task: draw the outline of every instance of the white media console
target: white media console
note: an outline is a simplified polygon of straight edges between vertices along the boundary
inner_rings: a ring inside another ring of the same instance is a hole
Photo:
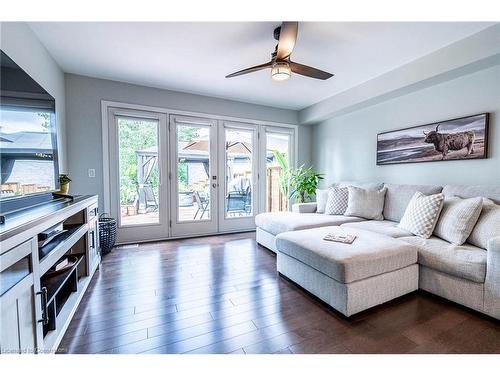
[[[101,257],[99,246],[98,215],[98,196],[77,196],[73,199],[61,198],[20,212],[7,218],[5,223],[0,225],[0,352],[5,353],[55,353],[64,334],[92,277],[99,266]],[[37,235],[61,223],[66,231],[44,246],[39,248]],[[69,255],[73,261],[73,265],[65,271],[49,277],[47,272],[63,258]]]

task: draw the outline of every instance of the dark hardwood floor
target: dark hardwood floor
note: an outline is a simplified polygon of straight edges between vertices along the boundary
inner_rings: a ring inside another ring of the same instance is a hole
[[[426,293],[416,292],[347,319],[276,273],[275,254],[256,244],[254,233],[238,234],[170,241],[119,247],[105,257],[62,341],[59,349],[69,353],[301,353],[500,353],[500,322]]]

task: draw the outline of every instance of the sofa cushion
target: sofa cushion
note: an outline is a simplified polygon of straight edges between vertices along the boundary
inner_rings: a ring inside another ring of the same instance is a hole
[[[315,213],[276,212],[258,214],[255,218],[256,226],[274,235],[285,232],[305,229],[326,226],[339,225],[344,223],[362,221],[362,218],[354,217],[349,217],[341,215],[327,215]]]
[[[497,204],[500,204],[500,186],[496,185],[487,186],[487,185],[466,186],[458,185],[446,185],[443,189],[443,193],[446,197],[457,196],[463,198],[482,197],[487,198],[493,201]]]
[[[407,207],[399,225],[400,228],[408,231],[418,236],[425,238],[429,238],[433,231],[441,210],[442,208],[444,197],[442,193],[426,196],[420,192],[416,192]]]
[[[348,204],[348,196],[349,198],[348,188],[333,187],[328,190],[328,198],[325,210],[325,214],[332,215],[344,215],[346,211]]]
[[[352,186],[368,190],[378,190],[382,189],[384,184],[383,183],[373,182],[366,182],[346,181],[342,181],[337,184],[334,186],[341,187],[347,187]]]
[[[317,189],[316,192],[316,199],[317,207],[316,212],[319,213],[324,213],[328,198],[329,194],[329,189]]]
[[[434,231],[434,235],[454,244],[461,245],[465,242],[471,233],[480,215],[483,203],[483,198],[479,197],[463,199],[458,197],[447,197],[444,201],[442,210]]]
[[[476,282],[484,283],[486,274],[487,251],[478,247],[466,244],[462,246],[451,244],[437,237],[432,237],[428,239],[423,239],[419,237],[402,237],[401,240],[418,247],[418,263],[422,265],[450,275]]]
[[[398,227],[398,223],[393,221],[385,220],[381,221],[369,220],[371,221],[366,221],[350,223],[342,224],[341,227],[352,228],[357,228],[362,229],[389,236],[395,238],[401,237],[412,236],[412,233]]]
[[[482,210],[478,220],[467,242],[480,248],[487,249],[488,242],[491,238],[500,237],[500,205],[495,204],[492,200],[484,198]]]
[[[369,190],[352,186],[348,186],[348,204],[344,215],[349,216],[363,217],[363,218],[371,220],[383,220],[383,216],[382,214],[386,190],[385,188],[378,190]]]
[[[403,268],[416,263],[417,259],[417,249],[409,244],[387,236],[355,228],[335,227],[323,227],[299,231],[283,233],[276,237],[276,244],[278,251],[292,257],[341,283],[348,283]],[[328,241],[322,239],[329,233],[338,234],[353,234],[358,236],[352,244],[346,244]]]
[[[387,189],[385,200],[383,215],[386,220],[396,221],[399,222],[403,216],[407,206],[414,194],[418,191],[426,195],[431,195],[440,193],[442,190],[442,186],[428,185],[416,185],[384,184]]]

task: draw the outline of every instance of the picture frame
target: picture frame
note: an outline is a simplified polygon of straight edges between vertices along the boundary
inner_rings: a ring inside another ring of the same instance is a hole
[[[486,159],[488,154],[489,113],[481,113],[462,117],[378,133],[377,138],[377,146],[376,165],[385,165],[430,162],[442,161]]]

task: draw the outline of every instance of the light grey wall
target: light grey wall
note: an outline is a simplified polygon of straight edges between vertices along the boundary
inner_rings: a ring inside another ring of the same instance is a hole
[[[99,194],[102,206],[103,186],[102,157],[101,100],[106,100],[174,109],[202,113],[292,124],[298,124],[298,112],[290,110],[281,109],[203,96],[177,92],[88,77],[70,74],[65,75],[66,88],[67,138],[69,173],[73,181],[71,189],[74,194]],[[298,159],[299,163],[310,164],[310,145],[311,129],[307,126],[301,126],[299,130],[299,152]],[[96,178],[88,178],[88,168],[96,169]]]
[[[492,67],[417,91],[313,125],[312,161],[319,172],[327,174],[322,186],[341,180],[369,180],[393,183],[444,184],[500,184],[500,65]],[[426,163],[376,166],[376,145],[377,133],[390,130],[475,114],[490,111],[489,158],[484,160],[449,161]]]
[[[500,60],[500,22],[475,34],[446,46],[365,82],[303,109],[299,113],[299,120],[301,124],[312,124],[372,105],[386,101],[455,78],[498,64]]]
[[[66,130],[65,123],[65,93],[64,74],[60,68],[26,23],[20,22],[1,22],[0,29],[1,40],[0,45],[2,50],[34,79],[40,85],[56,99],[56,122],[58,127],[59,167],[61,173],[67,172]]]

